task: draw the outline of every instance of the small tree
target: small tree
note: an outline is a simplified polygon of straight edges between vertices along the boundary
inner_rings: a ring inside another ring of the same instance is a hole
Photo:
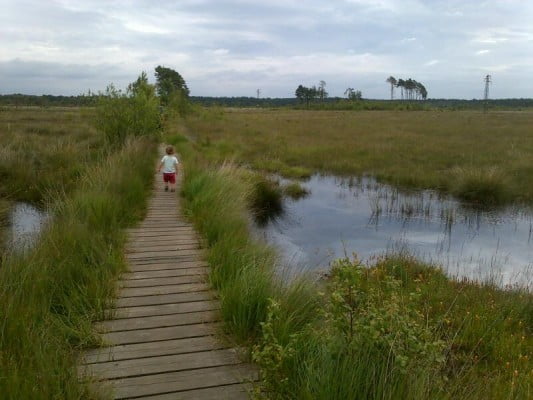
[[[387,78],[386,82],[390,84],[391,88],[391,100],[395,99],[394,98],[394,89],[398,82],[393,76],[389,76],[391,77]]]
[[[362,99],[362,92],[359,90],[355,90],[352,88],[347,88],[344,93],[350,101],[357,101]]]
[[[159,101],[155,94],[155,87],[149,84],[147,80],[146,73],[142,73],[137,80],[128,85],[126,94],[115,88],[112,84],[108,86],[105,93],[100,94],[96,111],[96,123],[97,129],[103,133],[108,143],[115,146],[119,146],[124,143],[128,136],[149,136],[157,134],[160,124]]]
[[[295,92],[295,95],[298,100],[302,103],[305,101],[306,93],[306,88],[302,85],[300,84],[297,88]]]
[[[173,92],[178,91],[187,99],[189,95],[189,90],[183,77],[176,71],[172,69],[160,66],[155,68],[156,84],[157,93],[161,100],[161,104],[167,105]]]

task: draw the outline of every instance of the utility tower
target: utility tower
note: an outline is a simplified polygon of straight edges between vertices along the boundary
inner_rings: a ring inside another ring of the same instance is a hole
[[[261,89],[257,89],[257,91],[256,89],[257,99],[259,99],[261,94]]]
[[[486,75],[486,77],[484,79],[485,83],[484,96],[484,112],[487,112],[488,107],[489,93],[489,88],[492,81],[491,80],[491,75]]]

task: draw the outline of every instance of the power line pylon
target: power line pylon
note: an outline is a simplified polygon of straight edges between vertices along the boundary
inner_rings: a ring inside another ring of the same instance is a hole
[[[489,89],[491,82],[492,84],[491,75],[486,75],[486,76],[484,79],[485,83],[484,96],[484,112],[487,112],[489,96]]]

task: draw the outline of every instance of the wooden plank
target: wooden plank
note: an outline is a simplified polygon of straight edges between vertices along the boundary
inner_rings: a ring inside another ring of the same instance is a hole
[[[220,320],[218,312],[212,311],[204,311],[200,312],[197,312],[181,314],[176,314],[157,316],[149,316],[141,318],[120,319],[114,320],[102,321],[96,325],[96,329],[100,332],[114,332],[123,331],[165,327],[195,324],[207,322],[214,322]]]
[[[146,258],[159,258],[157,257],[165,258],[170,257],[197,256],[201,256],[205,254],[204,250],[198,249],[190,249],[178,250],[172,249],[174,250],[163,250],[161,251],[145,250],[141,252],[129,253],[126,254],[126,260],[134,260]]]
[[[154,316],[158,316],[170,314],[175,314],[188,313],[200,311],[209,311],[216,310],[220,308],[218,301],[214,300],[209,301],[199,301],[193,302],[145,306],[131,307],[125,307],[118,309],[116,309],[114,315],[115,319],[143,317]]]
[[[170,285],[153,287],[143,288],[124,288],[119,291],[120,297],[129,297],[150,296],[172,294],[195,292],[200,291],[204,291],[209,289],[208,285],[204,283],[190,283],[192,284]]]
[[[178,354],[127,360],[113,361],[105,363],[91,364],[82,366],[80,371],[84,376],[92,375],[101,380],[106,379],[112,379],[142,376],[146,375],[182,371],[201,368],[207,368],[228,365],[240,364],[234,350],[228,349],[222,349],[196,353]]]
[[[201,260],[194,260],[190,261],[180,261],[179,263],[173,262],[172,263],[156,261],[150,262],[143,262],[129,263],[128,267],[131,272],[151,271],[160,270],[174,270],[191,268],[204,267],[208,267],[208,265],[205,261]]]
[[[204,276],[208,274],[210,268],[202,267],[196,268],[186,268],[166,270],[154,270],[137,272],[133,272],[125,273],[121,275],[121,280],[131,280],[153,278],[168,277],[172,277],[192,275],[199,275]]]
[[[113,345],[117,345],[138,343],[151,342],[163,340],[188,338],[195,337],[214,335],[219,327],[219,323],[206,323],[204,324],[196,324],[177,326],[158,328],[146,329],[131,331],[105,333],[101,336],[105,342]]]
[[[138,234],[146,232],[156,233],[177,232],[188,232],[195,233],[194,228],[189,224],[185,224],[173,223],[168,225],[170,226],[159,227],[155,225],[154,226],[146,227],[142,224],[135,228],[127,230],[133,234]]]
[[[138,377],[120,379],[113,382],[114,393],[116,399],[122,399],[130,397],[136,397],[197,389],[209,387],[223,386],[242,382],[249,379],[253,380],[257,379],[257,375],[246,365],[235,365],[183,371]]]
[[[189,225],[177,225],[173,224],[173,226],[169,228],[168,227],[160,228],[153,227],[145,228],[140,225],[135,228],[128,229],[126,232],[131,236],[140,235],[144,233],[155,233],[159,234],[170,233],[178,233],[182,232],[193,233],[195,229]]]
[[[200,242],[194,238],[190,239],[169,239],[160,239],[156,238],[153,240],[148,240],[136,242],[133,242],[127,245],[126,250],[128,252],[134,252],[143,251],[151,247],[155,248],[158,250],[170,250],[178,248],[182,248],[187,249],[191,248],[200,249]]]
[[[151,396],[143,396],[142,399],[151,400],[246,400],[250,398],[249,393],[251,393],[253,388],[251,384],[247,383],[243,383],[241,384],[236,384],[220,386],[210,388],[206,388],[175,392]]]
[[[213,293],[212,295],[207,289],[206,291],[187,293],[182,293],[161,295],[121,298],[117,299],[114,305],[118,308],[123,307],[132,307],[150,305],[191,302],[195,301],[214,300]]]
[[[145,231],[134,235],[136,236],[129,235],[128,240],[131,242],[142,240],[162,240],[170,240],[174,239],[178,241],[183,240],[196,240],[200,241],[200,237],[196,233],[186,232],[176,232],[178,231],[170,232],[147,232]]]
[[[201,242],[196,238],[184,238],[168,236],[163,237],[147,238],[138,239],[134,241],[129,242],[126,248],[128,251],[137,247],[149,246],[152,245],[156,246],[175,245],[189,245],[194,244],[201,248]]]
[[[130,288],[160,286],[164,286],[181,284],[196,283],[205,282],[205,277],[201,275],[182,275],[184,276],[164,277],[149,278],[143,279],[127,280],[123,280],[119,282],[120,287],[126,288]]]
[[[130,260],[129,259],[129,263],[138,264],[148,264],[156,262],[157,263],[161,263],[165,262],[168,263],[175,262],[198,261],[202,259],[200,255],[192,255],[182,255],[170,256],[152,257],[138,258]]]
[[[140,343],[112,346],[88,350],[82,360],[82,364],[87,364],[112,361],[123,360],[174,354],[182,354],[213,350],[227,348],[228,346],[222,343],[213,336],[203,336],[197,337]]]
[[[130,247],[126,248],[126,254],[132,254],[141,253],[149,251],[161,252],[168,251],[196,250],[200,249],[199,243],[192,241],[188,243],[179,242],[181,243],[172,243],[174,242],[166,243],[161,243],[155,242],[142,244],[138,244],[134,247]]]

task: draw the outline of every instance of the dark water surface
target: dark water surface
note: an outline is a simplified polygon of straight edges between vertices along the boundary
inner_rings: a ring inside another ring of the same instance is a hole
[[[421,259],[439,264],[452,276],[473,278],[481,280],[490,278],[501,284],[518,283],[522,285],[531,283],[533,267],[533,210],[509,208],[503,210],[481,211],[467,207],[450,197],[444,197],[432,191],[410,192],[400,191],[390,186],[379,184],[370,178],[354,179],[344,179],[332,177],[315,176],[303,185],[312,192],[309,197],[296,201],[286,201],[286,212],[283,217],[258,229],[259,234],[269,242],[279,247],[286,262],[298,269],[326,269],[332,260],[354,252],[366,263],[374,257],[388,252],[407,251]]]

